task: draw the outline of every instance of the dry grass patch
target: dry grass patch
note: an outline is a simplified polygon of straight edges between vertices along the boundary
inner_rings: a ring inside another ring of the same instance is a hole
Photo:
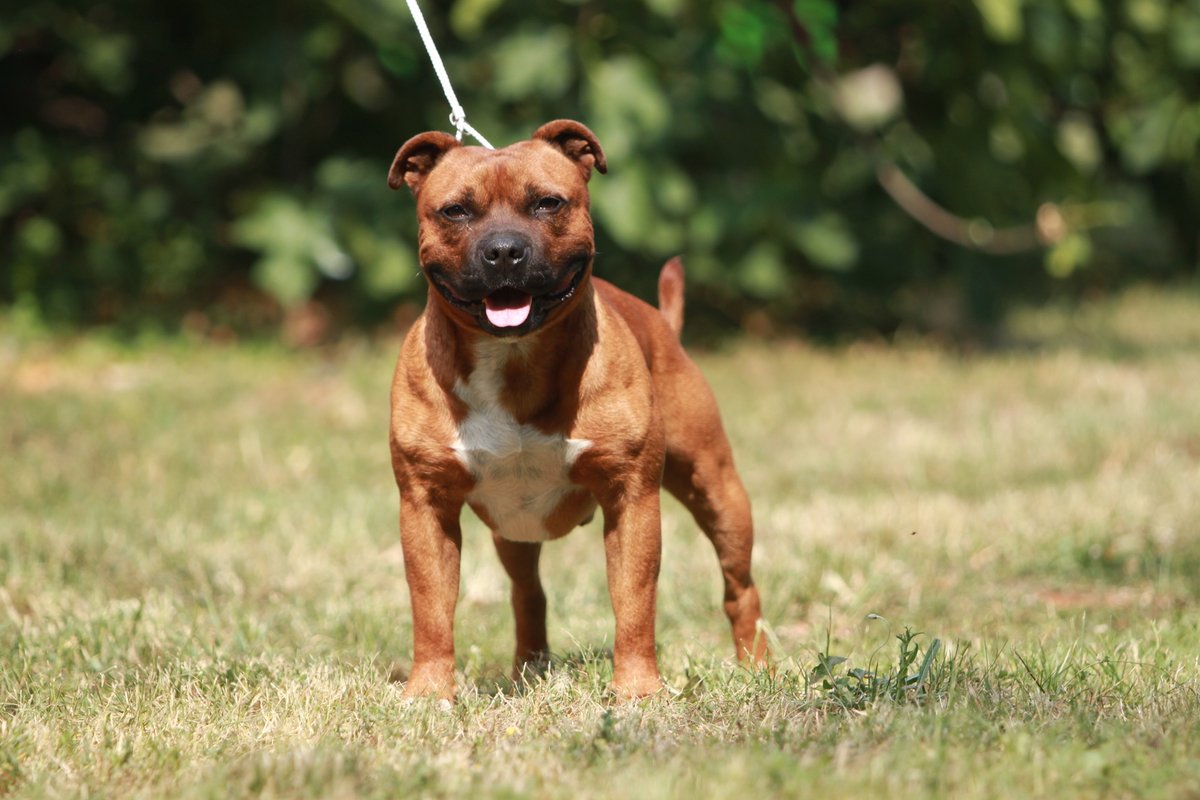
[[[659,656],[671,696],[619,706],[606,695],[612,625],[598,528],[587,528],[548,548],[544,559],[556,663],[531,686],[513,686],[505,677],[512,639],[506,580],[479,524],[467,524],[458,628],[462,699],[448,710],[433,703],[402,705],[388,675],[407,666],[410,628],[385,435],[392,348],[354,345],[320,355],[170,342],[130,347],[99,339],[69,342],[25,338],[0,327],[0,797],[462,797],[720,797],[919,793],[943,797],[1184,797],[1200,787],[1200,297],[1141,290],[1082,310],[1025,312],[1013,321],[1018,350],[962,355],[920,342],[826,350],[795,344],[745,344],[700,359],[719,396],[759,523],[755,565],[780,663],[774,675],[749,674],[731,664],[714,555],[678,504],[666,503]]]

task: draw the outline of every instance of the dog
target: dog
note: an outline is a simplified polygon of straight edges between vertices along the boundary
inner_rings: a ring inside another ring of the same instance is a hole
[[[454,613],[459,589],[462,507],[467,504],[490,529],[496,551],[510,579],[516,635],[513,680],[548,658],[545,597],[538,572],[541,547],[601,513],[608,585],[615,618],[612,690],[625,699],[647,696],[664,688],[656,662],[655,615],[661,545],[660,486],[682,501],[714,546],[724,581],[724,603],[739,660],[765,665],[770,655],[759,630],[760,596],[750,574],[753,527],[750,508],[711,390],[678,341],[683,319],[683,269],[675,258],[660,273],[658,310],[592,274],[595,250],[587,184],[593,171],[606,172],[606,158],[594,134],[580,122],[557,119],[538,128],[530,139],[496,150],[464,145],[443,131],[421,133],[400,146],[389,171],[389,187],[408,186],[415,197],[419,224],[419,261],[429,289],[426,308],[404,338],[392,385],[390,440],[392,463],[400,495],[400,532],[413,618],[413,663],[403,695],[455,697]]]

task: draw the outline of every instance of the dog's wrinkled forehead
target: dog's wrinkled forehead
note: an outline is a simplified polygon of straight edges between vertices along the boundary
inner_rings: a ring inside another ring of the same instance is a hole
[[[520,142],[500,150],[490,150],[479,147],[461,147],[448,152],[430,172],[419,197],[421,205],[439,208],[448,203],[469,203],[481,207],[490,207],[500,204],[523,206],[544,196],[556,196],[566,199],[587,198],[587,184],[575,163],[546,142],[529,140]]]
[[[529,141],[521,142],[497,151],[476,147],[465,147],[451,135],[440,131],[429,131],[412,137],[397,150],[388,174],[388,186],[394,190],[406,185],[419,198],[425,193],[434,172],[438,172],[438,183],[445,192],[447,185],[486,186],[504,189],[535,187],[538,181],[553,182],[566,178],[562,194],[569,196],[587,192],[579,183],[587,183],[593,171],[606,172],[606,162],[603,151],[594,134],[581,123],[571,120],[553,120],[537,129]],[[571,164],[578,178],[570,178],[564,164]]]

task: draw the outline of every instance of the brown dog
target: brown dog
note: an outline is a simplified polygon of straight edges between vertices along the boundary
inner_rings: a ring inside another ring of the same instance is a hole
[[[591,275],[595,252],[586,183],[593,169],[606,172],[605,156],[592,132],[578,122],[559,120],[540,127],[530,139],[496,151],[462,145],[447,133],[427,131],[402,145],[388,175],[393,190],[406,183],[417,198],[420,264],[429,284],[427,309],[405,337],[392,388],[391,453],[401,497],[401,537],[413,614],[414,663],[404,695],[455,695],[453,621],[459,586],[462,506],[468,504],[490,529],[502,564],[510,577],[516,625],[515,673],[547,655],[546,602],[538,572],[541,543],[564,536],[601,509],[608,580],[616,621],[613,689],[622,696],[643,696],[661,689],[655,650],[656,583],[660,564],[660,484],[685,503],[716,549],[725,584],[724,602],[739,658],[763,662],[768,652],[757,631],[761,603],[750,573],[753,532],[750,510],[710,389],[678,341],[683,309],[683,273],[678,261],[669,262],[660,274],[658,310]]]

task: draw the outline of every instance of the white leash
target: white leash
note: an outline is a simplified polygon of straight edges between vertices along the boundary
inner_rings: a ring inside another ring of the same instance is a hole
[[[466,115],[453,90],[447,73],[416,0],[406,1],[448,102],[451,107],[450,121],[456,130],[456,138],[461,142],[464,131],[469,134],[487,149],[495,149],[476,129],[466,122]]]

